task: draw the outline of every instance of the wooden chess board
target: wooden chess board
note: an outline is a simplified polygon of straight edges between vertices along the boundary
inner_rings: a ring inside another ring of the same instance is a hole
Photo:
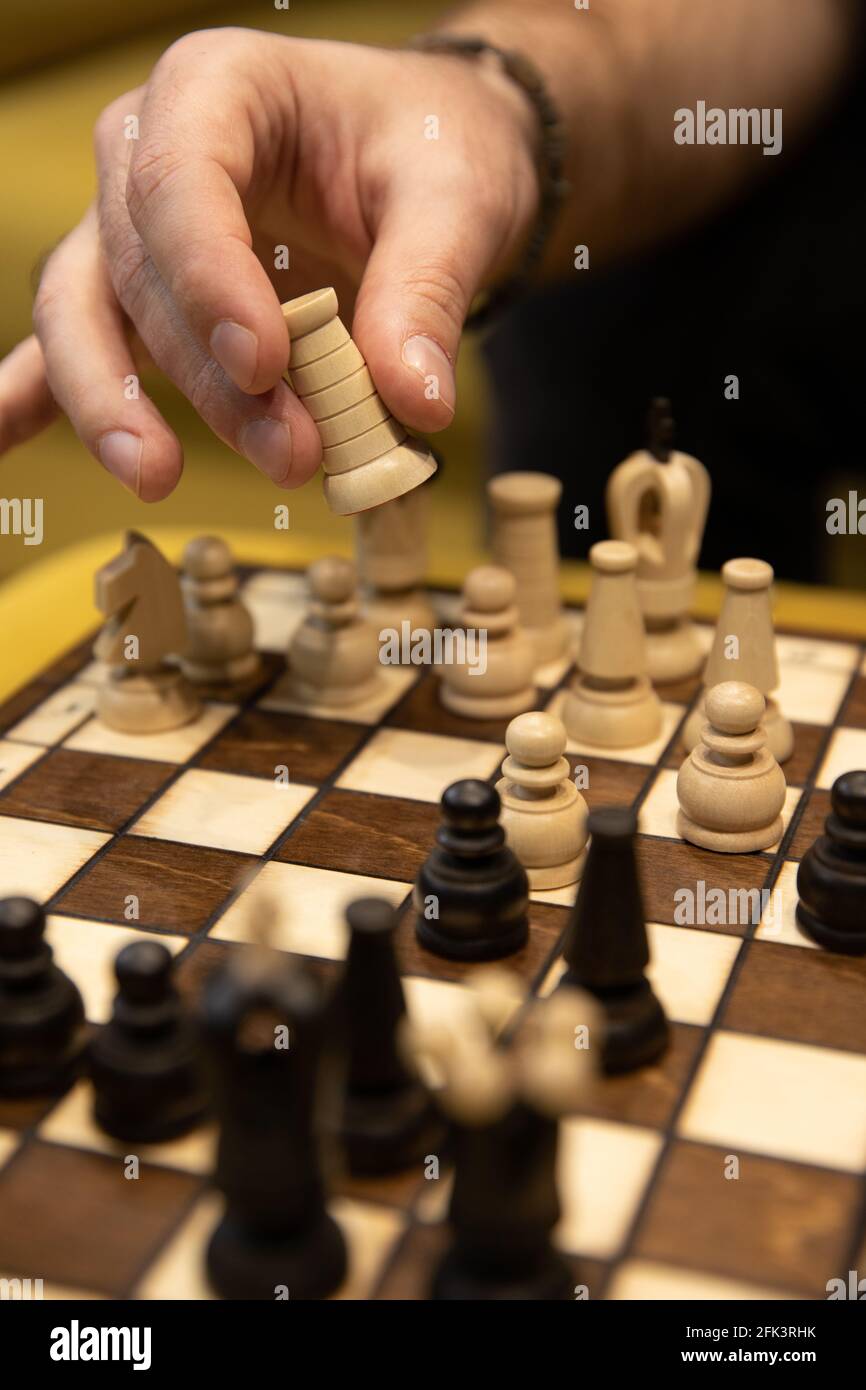
[[[653,981],[672,1022],[672,1045],[658,1066],[598,1083],[582,1113],[564,1122],[561,1155],[562,1220],[556,1236],[593,1299],[825,1297],[827,1280],[866,1266],[863,1247],[866,1158],[866,963],[813,948],[794,923],[796,863],[821,827],[836,774],[866,764],[866,671],[862,646],[785,633],[778,638],[782,706],[796,726],[783,840],[773,853],[725,856],[690,847],[675,835],[677,729],[697,686],[664,689],[665,733],[654,745],[603,758],[570,746],[571,760],[589,767],[588,804],[636,803],[641,821],[638,851],[651,937]],[[380,697],[338,719],[329,711],[292,712],[273,694],[288,636],[303,613],[303,581],[295,572],[247,571],[244,586],[265,664],[253,687],[213,697],[198,722],[167,734],[133,738],[106,729],[92,714],[99,674],[84,643],[0,706],[0,884],[46,902],[55,957],[81,988],[92,1023],[106,1019],[112,995],[111,961],[127,940],[155,934],[177,955],[179,986],[194,998],[207,972],[246,939],[249,895],[264,888],[277,904],[276,944],[335,970],[345,947],[342,907],[352,897],[375,891],[404,907],[398,945],[411,1010],[437,1012],[466,1007],[465,966],[433,957],[415,944],[408,901],[412,880],[433,839],[441,790],[457,777],[495,777],[503,752],[504,721],[469,722],[442,709],[430,674],[417,668],[384,670]],[[139,1179],[124,1177],[124,1149],[95,1128],[84,1082],[58,1101],[0,1102],[0,1276],[43,1279],[45,1297],[209,1298],[201,1257],[219,1201],[207,1184],[214,1136],[206,1132],[142,1151]],[[343,1297],[422,1298],[443,1240],[448,1181],[412,1172],[391,1180],[335,1182],[334,1211],[348,1237],[351,1267]],[[532,992],[552,988],[572,890],[541,894],[532,902],[530,943],[509,962]],[[677,892],[778,888],[782,907],[754,923],[676,924]],[[546,670],[542,700],[555,708],[567,669]],[[442,609],[453,613],[453,595],[439,595]]]

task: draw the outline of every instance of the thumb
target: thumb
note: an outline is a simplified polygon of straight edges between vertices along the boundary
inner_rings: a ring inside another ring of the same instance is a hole
[[[464,205],[453,199],[421,200],[403,195],[385,211],[356,301],[352,331],[383,400],[395,417],[412,428],[432,432],[446,427],[453,417],[456,401],[455,362],[465,316],[492,257],[492,239]],[[419,206],[436,206],[435,218],[419,216]]]

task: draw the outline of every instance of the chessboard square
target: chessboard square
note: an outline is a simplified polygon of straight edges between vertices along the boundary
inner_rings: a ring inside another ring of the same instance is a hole
[[[96,689],[91,685],[76,681],[72,681],[54,691],[21,720],[9,729],[7,736],[13,740],[45,746],[51,746],[61,741],[91,715],[95,706]]]
[[[387,878],[413,879],[430,851],[439,822],[439,808],[424,802],[345,791],[333,791],[324,796],[292,831],[275,855],[278,860],[358,873],[364,872]]]
[[[471,718],[448,709],[441,700],[442,681],[438,676],[428,670],[390,713],[386,721],[387,725],[424,734],[434,734],[452,737],[503,743],[510,716],[491,718]],[[536,708],[543,704],[543,693],[537,690]]]
[[[725,932],[744,936],[749,925],[758,920],[762,901],[760,894],[773,861],[765,854],[723,854],[699,848],[684,841],[639,835],[636,840],[636,851],[646,919],[670,925],[682,925],[686,914],[695,920],[687,920],[687,925],[714,932]]]
[[[272,946],[296,954],[334,960],[344,959],[348,943],[344,909],[355,899],[368,896],[384,897],[396,907],[403,901],[411,886],[407,883],[297,865],[271,862],[265,865],[248,889],[237,898],[209,935],[215,940],[246,942],[254,939],[257,917],[255,907],[262,903],[271,915]]]
[[[201,1180],[185,1173],[143,1165],[137,1182],[124,1179],[122,1162],[99,1154],[66,1148],[34,1139],[0,1171],[0,1268],[19,1276],[36,1275],[54,1283],[122,1298],[154,1252],[168,1239],[201,1185]]]
[[[500,764],[504,751],[500,744],[385,728],[377,731],[336,781],[337,787],[433,802],[438,802],[447,785],[465,778],[488,779]]]
[[[633,1241],[634,1254],[647,1259],[708,1270],[716,1276],[743,1280],[816,1297],[825,1296],[827,1278],[837,1273],[846,1253],[860,1201],[858,1178],[801,1163],[792,1164],[769,1156],[675,1140],[668,1149]]]
[[[560,1248],[572,1253],[599,1258],[613,1258],[621,1248],[637,1212],[661,1150],[664,1136],[652,1130],[594,1119],[566,1119],[561,1126],[558,1160],[558,1183],[562,1215],[553,1237]]]
[[[136,812],[174,773],[173,765],[145,760],[122,758],[109,760],[100,755],[75,752],[65,748],[56,748],[45,754],[40,750],[32,750],[41,760],[37,766],[24,774],[0,801],[4,814],[109,832],[118,831]]]
[[[796,909],[799,898],[797,887],[798,862],[784,861],[772,889],[768,893],[756,934],[758,939],[769,942],[818,949],[817,945],[801,928],[796,917]]]
[[[104,1023],[110,1016],[117,987],[112,967],[117,953],[130,942],[155,939],[152,935],[133,928],[109,925],[96,921],[51,914],[47,919],[46,938],[54,952],[56,962],[78,986],[84,1000],[86,1017],[93,1023]],[[161,933],[158,939],[174,954],[187,945],[185,938]]]
[[[825,823],[832,810],[831,794],[828,789],[813,788],[801,809],[792,838],[787,847],[787,856],[793,860],[801,860],[820,835],[824,833]]]
[[[844,672],[850,675],[857,664],[860,650],[857,644],[833,639],[818,638],[798,633],[777,633],[775,639],[777,656],[780,667],[794,667]]]
[[[2,815],[0,819],[0,879],[4,895],[25,895],[42,902],[48,899],[108,841],[111,836],[95,831]]]
[[[417,679],[418,671],[417,667],[386,666],[380,665],[377,670],[376,687],[370,695],[349,705],[333,705],[325,701],[301,699],[292,691],[290,674],[279,681],[258,703],[262,709],[298,714],[322,720],[341,720],[369,726],[378,724],[389,710],[397,703]]]
[[[659,735],[648,743],[634,747],[618,749],[587,744],[569,737],[566,748],[567,753],[582,755],[584,759],[593,756],[636,764],[651,765],[657,763],[662,756],[684,714],[683,705],[662,701],[661,705],[662,713],[662,723]],[[567,690],[559,690],[548,705],[549,711],[561,718],[567,695]]]
[[[0,790],[7,787],[38,759],[44,756],[42,748],[22,743],[15,743],[10,740],[0,739]],[[8,799],[4,798],[3,805],[5,810],[8,805]]]
[[[140,1276],[131,1294],[138,1300],[209,1301],[217,1297],[207,1277],[205,1259],[208,1242],[224,1211],[223,1199],[215,1192],[209,1191],[198,1199],[166,1244],[159,1250],[149,1267]]]
[[[816,781],[817,787],[829,789],[841,774],[848,771],[866,769],[866,729],[839,727],[832,733],[828,748],[819,770]]]
[[[866,1056],[722,1031],[713,1035],[680,1119],[679,1132],[686,1138],[858,1173],[866,1166]]]
[[[823,725],[828,725],[832,723],[844,699],[850,680],[849,671],[805,667],[786,664],[780,666],[780,685],[774,693],[784,715],[793,721]]]
[[[259,862],[255,857],[169,841],[125,835],[116,840],[58,901],[57,906],[68,912],[127,925],[131,909],[138,913],[135,921],[139,927],[169,928],[189,935],[202,928],[231,893],[237,889]]]
[[[678,820],[679,804],[677,794],[677,784],[678,772],[672,769],[662,768],[658,773],[641,807],[639,815],[639,829],[643,834],[681,840],[678,830]],[[787,827],[800,799],[802,789],[795,787],[787,787],[785,801],[782,811],[783,833]],[[781,842],[777,841],[765,851],[772,854]]]
[[[38,1128],[38,1135],[42,1140],[79,1149],[102,1153],[114,1157],[119,1166],[130,1149],[130,1143],[113,1139],[97,1123],[94,1116],[93,1088],[88,1081],[79,1081],[57,1104]],[[202,1126],[174,1141],[156,1144],[135,1143],[134,1152],[141,1162],[205,1176],[213,1171],[216,1151],[216,1133],[213,1128]]]
[[[711,1023],[741,945],[737,937],[650,922],[647,926],[651,961],[646,972],[670,1021],[705,1027]],[[551,993],[565,972],[565,962],[559,959],[551,968],[540,989],[542,996]]]
[[[263,853],[296,817],[315,794],[315,788],[226,773],[192,769],[180,776],[134,824],[133,831],[137,835],[255,854]]]
[[[755,1284],[723,1278],[692,1269],[670,1266],[654,1261],[632,1258],[616,1269],[605,1295],[607,1300],[622,1301],[775,1301],[791,1299],[793,1295],[759,1286]]]
[[[337,770],[367,733],[364,725],[306,718],[253,707],[245,710],[226,727],[196,760],[196,766],[212,770],[274,779],[278,768],[287,768],[289,779],[319,785]]]
[[[181,727],[163,732],[143,735],[126,733],[111,728],[96,716],[64,741],[64,747],[86,752],[130,758],[140,758],[181,765],[194,757],[237,712],[237,706],[223,703],[205,703],[199,716]]]
[[[306,602],[308,587],[306,576],[303,572],[296,570],[264,569],[254,572],[243,584],[241,590],[243,601],[247,604],[252,598],[267,599],[279,604],[294,603],[302,605]]]
[[[721,1026],[729,1030],[817,1045],[866,1055],[866,1010],[862,1007],[866,991],[866,957],[856,957],[820,950],[809,956],[784,944],[763,940],[750,945],[721,1019]]]
[[[847,727],[866,728],[866,676],[861,672],[853,681],[839,715],[839,723]]]

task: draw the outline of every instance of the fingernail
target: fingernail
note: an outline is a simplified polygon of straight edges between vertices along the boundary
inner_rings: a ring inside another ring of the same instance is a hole
[[[247,423],[240,432],[239,441],[243,453],[256,467],[275,482],[280,483],[285,481],[291,468],[292,454],[291,432],[287,424],[275,419],[264,418]]]
[[[433,340],[418,334],[404,341],[402,350],[402,361],[423,379],[425,399],[440,400],[453,414],[456,395],[456,384],[452,365],[442,348]]]
[[[231,321],[220,321],[212,331],[209,342],[211,351],[215,359],[240,389],[245,390],[251,385],[255,375],[258,351],[258,341],[256,335],[242,326]]]
[[[100,460],[103,466],[138,497],[140,493],[140,470],[143,442],[140,437],[126,431],[117,430],[106,433],[99,442],[98,451]]]

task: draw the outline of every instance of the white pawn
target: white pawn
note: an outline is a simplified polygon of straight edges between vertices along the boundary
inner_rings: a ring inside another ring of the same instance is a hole
[[[515,578],[505,569],[490,565],[477,567],[469,573],[464,584],[461,622],[454,634],[455,642],[465,633],[466,644],[463,658],[439,665],[442,703],[449,709],[468,718],[492,719],[510,716],[531,708],[535,700],[533,681],[534,651],[531,641],[519,624]]]
[[[586,853],[587,831],[587,807],[570,774],[570,764],[565,756],[566,732],[561,721],[551,713],[535,711],[522,714],[511,721],[506,732],[506,745],[509,754],[502,766],[503,776],[496,786],[502,805],[501,821],[508,843],[526,870],[531,889],[540,890],[564,887],[579,881],[582,875]]]
[[[289,671],[287,688],[294,698],[304,703],[342,707],[362,702],[375,693],[381,675],[377,636],[373,627],[360,616],[355,566],[341,557],[325,557],[310,566],[307,577],[311,594],[311,603],[307,614],[291,638],[288,651]]]
[[[706,706],[709,723],[704,725],[700,742],[681,767],[676,784],[679,804],[678,833],[685,839],[701,847],[722,852],[746,852],[766,850],[780,839],[784,828],[781,814],[787,789],[784,774],[767,745],[766,731],[761,721],[766,701],[757,689],[741,681],[728,681],[716,685],[707,693]]]
[[[604,748],[627,748],[649,743],[659,735],[662,725],[662,706],[647,677],[645,632],[636,587],[637,550],[627,542],[612,540],[595,543],[589,553],[593,576],[578,653],[578,671],[565,698],[562,715],[569,737],[579,742]]]
[[[233,683],[247,680],[256,675],[260,667],[260,660],[253,647],[253,624],[250,614],[238,596],[238,582],[232,554],[227,544],[217,537],[203,536],[190,541],[183,551],[181,580],[187,627],[187,643],[181,659],[182,669],[188,680],[199,683]]]

